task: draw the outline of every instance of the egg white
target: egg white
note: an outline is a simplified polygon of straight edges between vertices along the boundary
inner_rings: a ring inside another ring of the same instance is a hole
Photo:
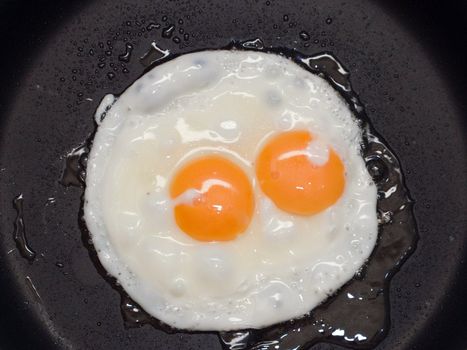
[[[186,54],[154,68],[139,79],[115,100],[107,95],[95,116],[98,126],[88,161],[85,196],[84,216],[102,265],[116,278],[128,294],[150,314],[173,327],[195,330],[227,330],[263,327],[306,314],[347,282],[364,263],[374,248],[377,236],[376,189],[360,155],[361,129],[346,103],[324,79],[308,72],[289,60],[278,55],[255,52],[218,50]],[[247,230],[233,241],[208,243],[196,241],[181,231],[175,223],[168,190],[173,173],[187,160],[211,153],[223,155],[242,167],[251,180],[256,200],[255,214]],[[255,178],[254,161],[263,143],[276,132],[306,128],[320,141],[309,147],[312,154],[310,161],[322,162],[326,160],[326,147],[333,147],[346,165],[346,185],[344,194],[333,206],[314,216],[294,216],[279,210],[261,191]],[[101,122],[101,115],[111,101],[113,104]]]

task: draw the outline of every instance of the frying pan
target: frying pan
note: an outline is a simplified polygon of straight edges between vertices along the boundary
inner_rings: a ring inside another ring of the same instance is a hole
[[[260,37],[267,45],[294,48],[307,54],[331,50],[350,71],[353,88],[357,91],[374,126],[387,141],[401,162],[407,186],[415,203],[414,209],[420,238],[417,249],[391,281],[389,293],[391,328],[377,349],[467,349],[467,285],[465,261],[466,254],[467,192],[466,127],[467,57],[464,36],[467,32],[467,6],[459,3],[384,1],[209,1],[140,1],[131,2],[101,1],[2,1],[0,9],[0,26],[2,37],[0,107],[0,349],[221,349],[218,337],[211,333],[168,333],[152,327],[125,328],[120,313],[120,298],[114,289],[97,271],[82,240],[78,221],[82,188],[60,185],[66,154],[79,145],[95,131],[92,116],[100,100],[107,93],[121,92],[145,70],[140,60],[153,41],[174,54],[207,48],[223,47],[231,41]],[[24,201],[24,221],[28,242],[37,255],[31,262],[20,255],[13,239],[15,212],[11,201],[21,193]],[[316,344],[312,349],[342,349],[336,344]],[[161,28],[146,29],[151,21],[162,24]]]

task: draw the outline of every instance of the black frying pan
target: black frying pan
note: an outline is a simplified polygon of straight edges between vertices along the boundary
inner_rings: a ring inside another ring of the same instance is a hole
[[[127,329],[122,322],[119,294],[99,275],[82,240],[78,220],[81,188],[60,185],[65,154],[83,142],[93,131],[93,113],[103,95],[109,92],[120,92],[142,73],[144,68],[139,59],[154,40],[174,53],[224,46],[231,41],[261,37],[267,45],[291,48],[310,54],[326,50],[333,52],[350,71],[354,89],[358,92],[370,119],[400,159],[411,195],[416,200],[415,211],[420,237],[418,248],[393,279],[390,286],[391,331],[377,349],[467,349],[467,286],[464,260],[466,255],[467,191],[466,131],[467,51],[465,44],[467,6],[456,3],[340,1],[241,1],[159,2],[142,0],[133,2],[97,1],[75,2],[43,1],[3,2],[0,9],[0,28],[2,35],[2,66],[0,137],[0,349],[221,349],[216,334],[166,333],[150,326]],[[20,256],[13,238],[13,225],[16,214],[11,201],[22,192],[24,197],[24,219],[27,237],[37,255],[32,263]],[[129,61],[118,59],[126,50],[124,37],[134,46]],[[312,349],[339,349],[338,345],[318,344]],[[161,28],[144,28],[152,21],[163,24]],[[175,25],[175,33],[162,33],[171,24]]]

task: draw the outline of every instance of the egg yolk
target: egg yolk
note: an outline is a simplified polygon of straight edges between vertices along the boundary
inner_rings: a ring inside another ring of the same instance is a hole
[[[241,168],[229,160],[218,156],[207,156],[192,161],[185,165],[175,174],[170,187],[170,195],[176,204],[174,208],[175,220],[180,229],[193,238],[200,241],[226,241],[235,239],[237,235],[246,230],[252,218],[254,207],[254,200],[252,187],[247,176]]]
[[[301,215],[312,215],[324,210],[336,202],[342,194],[345,186],[345,169],[342,161],[335,151],[329,148],[327,161],[322,164],[314,162],[307,154],[307,148],[313,140],[313,135],[303,130],[283,132],[275,136],[267,142],[260,152],[256,164],[256,173],[259,184],[262,190],[275,204],[279,208],[289,213]]]

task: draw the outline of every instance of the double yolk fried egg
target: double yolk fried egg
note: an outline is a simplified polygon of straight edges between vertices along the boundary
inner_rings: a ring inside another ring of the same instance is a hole
[[[186,54],[154,68],[139,79],[117,98],[107,95],[96,113],[98,127],[88,160],[84,208],[84,216],[100,261],[104,267],[146,312],[175,328],[195,330],[228,330],[263,327],[305,315],[353,277],[372,252],[377,238],[376,189],[361,156],[362,131],[346,103],[324,79],[305,70],[290,60],[279,55],[256,52],[219,50]]]

